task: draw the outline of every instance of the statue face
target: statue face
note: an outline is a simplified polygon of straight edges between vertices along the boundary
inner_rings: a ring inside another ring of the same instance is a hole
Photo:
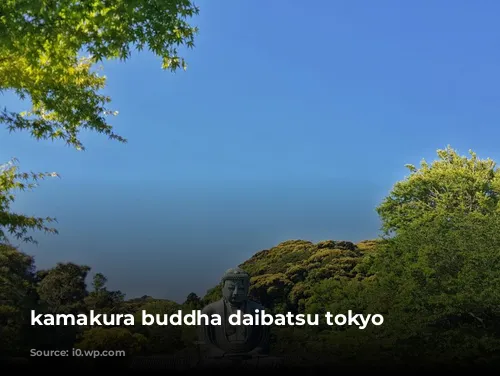
[[[248,290],[248,284],[242,279],[237,279],[233,280],[226,280],[222,289],[223,295],[225,299],[232,303],[239,303],[243,302],[247,300]]]

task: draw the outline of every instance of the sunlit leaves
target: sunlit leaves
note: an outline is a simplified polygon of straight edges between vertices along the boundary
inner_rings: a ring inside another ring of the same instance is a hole
[[[383,221],[384,229],[388,232],[396,231],[416,221],[427,221],[439,214],[446,214],[451,218],[454,214],[471,213],[486,215],[499,211],[500,189],[500,173],[494,161],[489,159],[481,160],[474,152],[470,151],[470,156],[461,156],[449,146],[445,149],[437,151],[438,159],[430,164],[423,160],[418,168],[412,165],[406,165],[411,174],[403,180],[395,184],[390,194],[377,209]]]
[[[186,63],[177,50],[182,46],[189,48],[194,47],[194,37],[198,30],[186,21],[198,13],[198,8],[187,0],[137,0],[81,1],[69,0],[41,1],[18,1],[4,1],[0,5],[0,90],[13,90],[20,98],[32,101],[32,109],[21,115],[4,108],[0,114],[0,122],[6,125],[9,130],[28,130],[36,139],[61,139],[80,150],[84,148],[78,137],[80,130],[86,129],[100,133],[118,141],[125,142],[124,138],[116,134],[106,117],[114,112],[107,108],[111,98],[99,93],[107,81],[92,69],[95,63],[107,59],[128,59],[134,49],[140,50],[146,47],[161,58],[162,67],[173,71],[186,67]],[[83,52],[90,56],[83,58],[79,55]]]
[[[146,48],[160,58],[162,68],[174,71],[180,68],[186,69],[186,63],[179,51],[181,47],[192,48],[197,30],[187,20],[198,13],[198,8],[188,0],[53,0],[49,1],[33,0],[2,0],[0,4],[0,94],[5,91],[12,91],[22,100],[26,100],[29,108],[21,113],[0,107],[0,123],[10,131],[26,131],[35,139],[60,140],[79,150],[85,150],[79,135],[82,130],[97,132],[120,142],[126,142],[125,138],[116,133],[108,117],[118,113],[107,107],[112,99],[102,93],[106,83],[106,77],[98,73],[96,63],[111,59],[127,60],[133,51]],[[45,225],[54,219],[29,217],[10,213],[9,208],[14,199],[13,191],[26,188],[26,180],[39,179],[47,175],[25,175],[17,173],[17,167],[12,165],[0,174],[0,241],[4,240],[6,232],[28,241],[34,240],[26,235],[28,228],[56,232]]]
[[[455,360],[463,356],[475,356],[480,352],[486,355],[495,352],[499,343],[498,337],[486,347],[482,344],[493,338],[484,333],[495,333],[500,317],[498,309],[498,293],[500,252],[500,172],[493,160],[480,158],[471,150],[468,156],[462,156],[450,147],[437,151],[438,159],[431,163],[421,162],[419,167],[408,165],[410,175],[395,185],[390,194],[377,209],[383,222],[384,231],[395,235],[378,251],[371,264],[371,272],[377,276],[376,290],[367,292],[382,302],[381,296],[388,297],[388,316],[392,320],[384,327],[401,340],[405,336],[430,351],[448,352]],[[422,335],[424,331],[433,335],[426,340]]]

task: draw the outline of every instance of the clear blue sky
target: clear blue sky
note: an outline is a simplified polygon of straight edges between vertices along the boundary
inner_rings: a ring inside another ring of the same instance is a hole
[[[194,50],[188,52],[189,71],[173,74],[160,70],[160,60],[147,53],[133,56],[127,63],[108,63],[105,67],[113,108],[121,113],[113,121],[117,131],[130,140],[127,145],[111,142],[99,135],[84,134],[87,151],[79,153],[59,143],[37,142],[22,134],[1,133],[0,161],[17,156],[23,169],[58,171],[63,178],[46,182],[34,192],[20,195],[15,209],[29,214],[58,217],[59,236],[38,235],[39,246],[23,245],[24,250],[36,256],[38,267],[50,267],[58,261],[85,263],[108,276],[110,287],[122,289],[130,297],[147,294],[181,300],[192,290],[201,295],[217,282],[223,271],[242,262],[256,252],[288,239],[340,239],[357,241],[378,236],[379,224],[375,208],[396,181],[407,175],[403,164],[435,159],[435,150],[450,145],[465,154],[471,148],[481,156],[500,160],[499,140],[500,96],[499,2],[493,1],[331,1],[265,0],[257,1],[204,0],[196,24],[201,28]],[[24,109],[12,96],[3,95],[0,104],[13,109]]]

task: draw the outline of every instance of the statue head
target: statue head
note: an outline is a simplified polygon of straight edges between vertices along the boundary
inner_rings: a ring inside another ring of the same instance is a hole
[[[236,304],[242,303],[248,299],[248,295],[250,284],[250,275],[243,270],[239,268],[233,268],[228,270],[227,270],[222,278],[222,292],[224,299],[231,303]]]

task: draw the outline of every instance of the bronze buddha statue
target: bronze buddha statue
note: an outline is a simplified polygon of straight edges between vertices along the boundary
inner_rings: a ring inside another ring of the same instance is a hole
[[[265,310],[262,305],[249,299],[250,275],[240,268],[233,268],[226,271],[222,279],[222,299],[212,303],[203,308],[202,313],[209,315],[219,315],[221,319],[221,325],[200,325],[199,330],[199,340],[203,359],[230,359],[234,360],[257,359],[268,357],[269,349],[269,325],[233,325],[229,321],[230,316],[235,314],[246,315],[257,315],[257,312]]]

